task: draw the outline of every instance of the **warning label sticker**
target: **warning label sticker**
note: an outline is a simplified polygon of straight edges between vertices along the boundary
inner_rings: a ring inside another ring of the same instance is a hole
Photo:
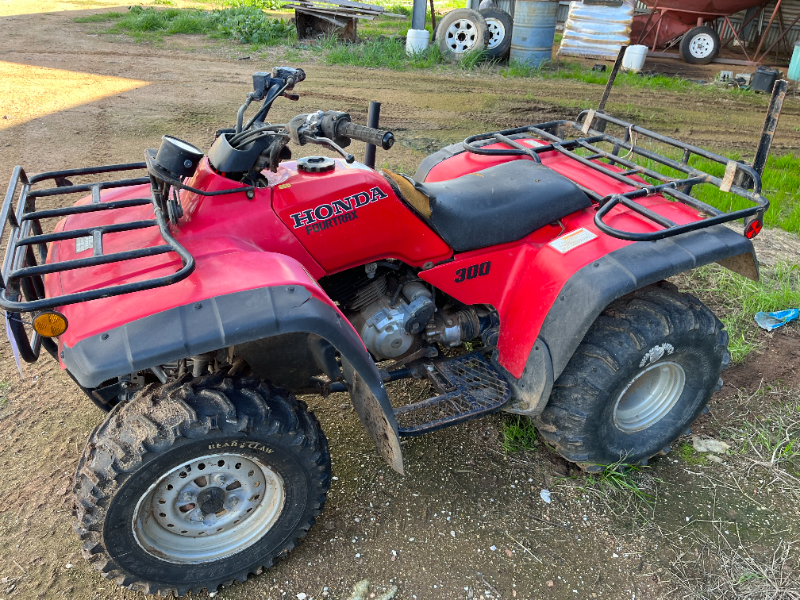
[[[564,235],[550,242],[549,245],[559,252],[563,254],[598,237],[590,231],[583,228],[580,228]]]

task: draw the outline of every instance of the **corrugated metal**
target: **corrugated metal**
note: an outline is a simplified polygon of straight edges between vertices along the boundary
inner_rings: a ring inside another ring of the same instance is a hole
[[[768,32],[766,29],[776,4],[776,0],[772,1],[761,14],[752,21],[747,41],[749,42],[748,48],[755,50],[760,36],[763,31],[765,37],[761,50],[762,52],[771,45],[780,35],[783,29],[781,26],[777,15]],[[784,26],[788,26],[800,13],[800,0],[783,0],[781,7]],[[789,56],[795,43],[800,41],[800,20],[784,37],[790,47]],[[744,20],[745,11],[732,15],[729,19],[738,30]],[[782,42],[776,47],[781,55],[787,55],[786,50]],[[724,20],[717,20],[716,29],[721,32],[724,25]],[[730,36],[730,30],[726,28],[725,37]]]
[[[568,17],[569,11],[570,1],[560,1],[559,4],[557,16],[557,23],[561,23],[561,24],[565,23]]]
[[[557,15],[557,24],[563,24],[566,20],[568,16],[570,2],[567,0],[561,0],[559,3]],[[507,12],[513,17],[514,13],[515,0],[495,0],[498,7]]]
[[[586,5],[582,2],[571,2],[569,15],[564,27],[564,33],[558,53],[559,56],[575,56],[614,59],[617,55],[621,46],[629,42],[635,0],[624,0],[623,6],[617,8],[606,6]]]

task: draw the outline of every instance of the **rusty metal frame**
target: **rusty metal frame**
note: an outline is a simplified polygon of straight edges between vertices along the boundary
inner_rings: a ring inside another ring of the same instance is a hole
[[[747,26],[765,10],[769,2],[764,3],[758,6],[758,10],[737,29],[730,20],[731,15],[722,13],[711,13],[707,12],[658,7],[660,0],[656,0],[637,42],[641,43],[645,37],[655,30],[655,34],[650,49],[654,52],[658,46],[660,25],[665,15],[670,12],[698,15],[698,19],[702,17],[704,21],[723,20],[720,30],[720,50],[725,49],[734,39],[739,43],[739,47],[744,55],[748,66],[756,66],[761,64],[778,44],[782,42],[788,33],[800,20],[799,14],[787,27],[783,20],[782,6],[783,0],[778,0],[767,24],[761,34],[758,45],[752,54],[747,51],[742,34]],[[777,16],[780,32],[776,40],[761,52],[766,36],[775,22]],[[732,34],[723,38],[729,28]],[[658,16],[652,24],[654,13],[658,13]]]

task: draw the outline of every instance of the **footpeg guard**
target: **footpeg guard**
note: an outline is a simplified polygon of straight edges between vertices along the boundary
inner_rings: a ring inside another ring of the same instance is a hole
[[[510,388],[503,378],[479,352],[440,362],[426,365],[428,378],[441,394],[426,400],[394,409],[400,437],[413,437],[428,433],[497,411],[505,406],[510,400]]]

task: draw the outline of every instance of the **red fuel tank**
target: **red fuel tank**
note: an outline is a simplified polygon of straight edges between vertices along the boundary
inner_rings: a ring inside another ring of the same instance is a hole
[[[387,181],[379,174],[360,163],[349,164],[336,159],[334,170],[315,174],[299,170],[296,162],[281,163],[280,181],[273,186],[273,208],[280,218],[294,233],[299,241],[328,274],[379,259],[396,258],[412,266],[421,267],[426,263],[444,260],[452,255],[452,250],[431,228],[396,196]]]

